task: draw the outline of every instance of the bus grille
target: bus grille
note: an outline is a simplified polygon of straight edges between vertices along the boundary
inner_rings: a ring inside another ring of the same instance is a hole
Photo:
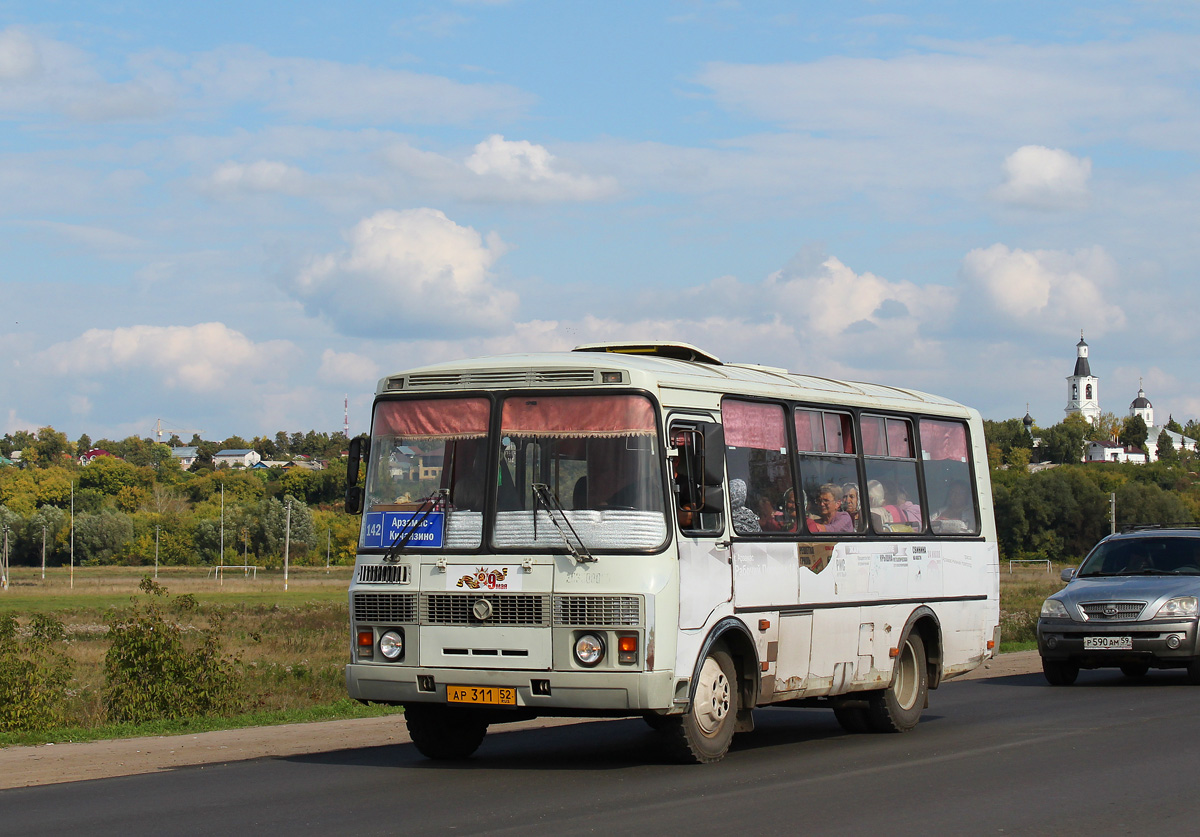
[[[357,579],[358,583],[410,584],[410,566],[393,564],[377,565],[359,565]]]
[[[641,602],[638,596],[605,596],[561,595],[554,598],[554,625],[559,626],[636,626],[641,624]]]
[[[1089,621],[1135,621],[1145,606],[1146,602],[1086,602],[1079,605],[1081,611],[1085,619]]]
[[[428,389],[475,388],[494,388],[545,385],[593,384],[599,381],[598,371],[591,369],[561,369],[557,370],[473,370],[461,372],[446,372],[415,374],[408,377],[407,388],[411,390]]]
[[[542,594],[524,594],[428,593],[423,596],[422,624],[431,625],[541,626],[549,624],[549,596]],[[487,620],[481,621],[473,614],[473,606],[479,599],[486,599],[492,605],[492,614]]]
[[[387,593],[355,592],[353,599],[353,620],[359,622],[397,624],[395,623],[415,623],[417,619],[417,593]]]

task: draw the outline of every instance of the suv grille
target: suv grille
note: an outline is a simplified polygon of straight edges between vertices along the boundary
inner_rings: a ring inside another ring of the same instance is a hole
[[[353,620],[358,622],[394,624],[399,623],[415,623],[417,619],[417,593],[386,593],[356,592],[353,597]]]
[[[1085,620],[1090,621],[1106,621],[1110,622],[1129,621],[1135,621],[1145,607],[1146,602],[1086,602],[1079,605],[1080,610]]]
[[[554,598],[554,624],[562,626],[636,626],[641,624],[640,598],[635,596],[601,596],[561,595]]]
[[[410,565],[387,564],[383,565],[365,565],[359,565],[357,581],[361,583],[404,584],[410,584]]]
[[[541,626],[548,626],[549,606],[549,594],[526,594],[426,593],[422,598],[422,624],[431,625]],[[486,620],[480,621],[473,613],[474,603],[484,598],[492,605],[492,615]]]

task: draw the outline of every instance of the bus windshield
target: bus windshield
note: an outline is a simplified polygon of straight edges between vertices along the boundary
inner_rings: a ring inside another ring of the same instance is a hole
[[[570,396],[516,396],[505,399],[502,405],[497,503],[494,538],[496,548],[563,549],[563,537],[551,516],[567,522],[588,550],[652,550],[663,546],[667,536],[662,475],[653,404],[645,397],[625,395],[574,395]],[[547,509],[534,490],[534,484],[545,485],[559,508]]]
[[[377,404],[374,417],[361,543],[363,547],[388,548],[412,526],[419,525],[422,530],[408,539],[406,546],[442,548],[477,548],[481,544],[486,485],[487,437],[491,406],[486,398],[450,398],[412,401],[384,401]],[[431,499],[441,490],[444,500],[435,510]]]

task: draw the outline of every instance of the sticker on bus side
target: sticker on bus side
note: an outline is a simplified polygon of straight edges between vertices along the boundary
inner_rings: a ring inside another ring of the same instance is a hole
[[[421,518],[422,512],[406,512],[387,511],[383,512],[369,512],[365,516],[363,547],[387,548],[411,526],[414,520]],[[445,512],[428,512],[409,538],[406,545],[411,547],[442,548],[444,544]]]

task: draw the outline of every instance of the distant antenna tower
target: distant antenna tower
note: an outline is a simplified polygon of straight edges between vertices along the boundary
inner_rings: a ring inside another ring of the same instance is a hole
[[[344,401],[344,436],[347,440],[349,437],[349,428],[348,405],[348,394],[346,394]]]

